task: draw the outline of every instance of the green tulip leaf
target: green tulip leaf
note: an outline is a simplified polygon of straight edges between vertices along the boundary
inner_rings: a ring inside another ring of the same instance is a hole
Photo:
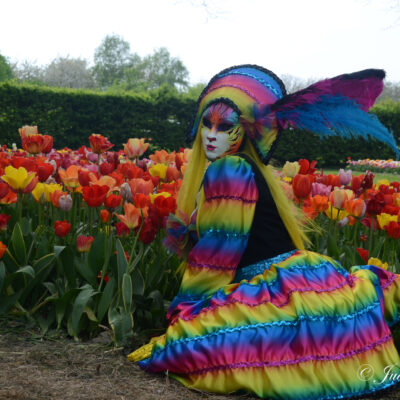
[[[20,223],[16,223],[13,230],[11,237],[12,248],[13,248],[15,258],[17,259],[21,266],[26,264],[26,247],[24,239],[21,228],[19,224]]]
[[[133,293],[131,276],[129,274],[125,273],[123,276],[122,285],[122,293],[124,308],[127,313],[133,312],[132,311],[132,297]]]

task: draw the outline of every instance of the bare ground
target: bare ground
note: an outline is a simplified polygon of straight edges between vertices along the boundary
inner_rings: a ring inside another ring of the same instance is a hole
[[[137,366],[127,361],[124,349],[117,349],[112,346],[106,333],[95,339],[84,343],[74,341],[57,333],[43,338],[35,331],[23,329],[21,325],[15,322],[8,322],[0,321],[0,353],[0,400],[78,400],[82,399],[111,400],[151,400],[155,399],[176,400],[197,400],[201,399],[220,400],[255,400],[256,397],[248,395],[238,395],[222,396],[192,391],[164,375],[154,375],[145,373]],[[400,389],[390,392],[381,394],[374,399],[400,399]]]

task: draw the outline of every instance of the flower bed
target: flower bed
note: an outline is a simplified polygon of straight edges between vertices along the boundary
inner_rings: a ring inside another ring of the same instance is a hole
[[[391,159],[385,160],[374,160],[370,159],[358,160],[354,160],[348,159],[347,162],[349,168],[356,171],[364,171],[364,172],[368,170],[374,172],[386,172],[394,174],[400,174],[400,161],[396,161]]]
[[[149,146],[144,139],[130,139],[124,146],[124,151],[109,151],[114,146],[103,136],[94,134],[89,137],[90,147],[83,146],[75,151],[68,149],[57,151],[52,148],[52,138],[38,134],[36,127],[25,127],[20,130],[23,150],[11,150],[3,146],[0,151],[0,313],[10,312],[21,315],[41,326],[44,332],[51,327],[64,328],[74,337],[95,335],[103,324],[112,327],[116,344],[124,344],[131,336],[135,324],[138,330],[163,328],[165,303],[172,299],[180,282],[176,274],[178,260],[166,251],[162,243],[166,217],[176,209],[176,197],[190,153],[189,149],[171,153],[157,151],[147,159],[140,159]]]
[[[112,328],[115,344],[122,345],[129,341],[134,331],[163,331],[165,327],[165,309],[179,288],[178,259],[168,252],[162,242],[167,216],[176,211],[176,198],[191,151],[185,148],[177,152],[156,151],[147,158],[143,157],[149,146],[145,139],[129,139],[122,151],[112,151],[113,145],[102,135],[92,134],[89,139],[90,147],[83,146],[77,150],[66,149],[54,150],[52,137],[38,134],[36,127],[25,127],[20,129],[23,150],[0,148],[0,314],[10,313],[22,316],[41,327],[43,333],[52,328],[65,329],[73,337],[96,335],[100,329]],[[323,175],[316,170],[315,162],[301,161],[285,165],[278,175],[287,194],[304,213],[306,221],[313,220],[315,229],[311,232],[309,248],[336,258],[346,267],[368,263],[399,272],[400,204],[399,182],[375,182],[371,172],[353,177],[352,172],[340,170],[338,174]]]

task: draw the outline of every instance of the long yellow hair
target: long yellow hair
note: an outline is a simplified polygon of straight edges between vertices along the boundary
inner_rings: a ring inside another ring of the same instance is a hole
[[[291,238],[294,245],[297,249],[305,249],[305,243],[310,243],[305,232],[305,227],[300,216],[300,212],[284,193],[280,183],[274,174],[274,170],[272,166],[263,164],[257,154],[249,139],[247,140],[242,151],[252,159],[259,169],[264,177],[276,205],[279,214]],[[193,145],[193,149],[190,161],[186,169],[184,177],[177,201],[177,207],[190,217],[196,206],[196,198],[201,186],[207,165],[207,161],[202,144],[202,138],[200,134],[197,134]],[[200,195],[198,207],[200,207],[205,198]]]

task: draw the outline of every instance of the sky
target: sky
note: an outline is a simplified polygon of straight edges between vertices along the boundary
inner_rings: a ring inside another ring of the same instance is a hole
[[[224,68],[241,64],[257,64],[269,69],[279,76],[288,74],[304,79],[320,79],[369,68],[385,68],[388,81],[400,82],[400,0],[394,0],[111,0],[4,0],[1,4],[0,41],[0,53],[13,62],[29,61],[41,65],[47,64],[57,57],[84,58],[92,64],[94,52],[106,35],[117,34],[130,43],[131,51],[143,56],[150,54],[157,48],[166,47],[172,56],[181,59],[189,71],[191,83],[208,82],[210,78]]]

